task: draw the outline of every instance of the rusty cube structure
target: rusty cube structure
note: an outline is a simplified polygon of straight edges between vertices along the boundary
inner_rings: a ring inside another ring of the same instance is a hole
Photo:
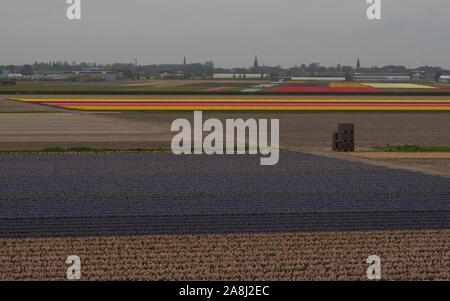
[[[351,152],[355,151],[355,139],[354,141],[355,128],[354,124],[344,123],[346,124],[338,124],[338,128],[337,132],[334,132],[332,136],[332,145],[333,151],[338,151]]]

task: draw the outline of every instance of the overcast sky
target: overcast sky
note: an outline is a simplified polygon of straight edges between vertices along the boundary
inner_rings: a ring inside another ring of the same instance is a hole
[[[136,57],[140,64],[165,63],[181,63],[185,54],[189,62],[203,62],[210,60],[222,67],[251,66],[255,52],[265,65],[280,65],[284,67],[317,62],[326,65],[346,64],[354,65],[359,55],[363,66],[395,64],[401,64],[411,67],[428,64],[450,68],[450,0],[382,0],[382,20],[370,21],[366,19],[367,0],[82,0],[82,21],[69,21],[66,17],[67,0],[0,0],[0,64],[19,64],[53,60],[81,61],[105,63],[116,62],[132,62]]]

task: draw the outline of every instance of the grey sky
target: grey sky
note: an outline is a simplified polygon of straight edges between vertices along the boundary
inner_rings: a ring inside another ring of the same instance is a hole
[[[0,64],[18,64],[52,60],[83,61],[104,63],[115,62],[131,62],[135,57],[141,64],[162,63],[181,63],[185,53],[189,62],[214,61],[216,65],[225,67],[250,66],[255,52],[266,65],[281,65],[285,67],[318,61],[326,65],[347,64],[354,65],[358,55],[364,66],[394,64],[403,64],[411,67],[428,64],[450,68],[450,0],[382,0],[382,21],[370,21],[366,19],[367,0],[82,0],[82,21],[68,21],[65,12],[67,5],[65,0],[0,0]]]

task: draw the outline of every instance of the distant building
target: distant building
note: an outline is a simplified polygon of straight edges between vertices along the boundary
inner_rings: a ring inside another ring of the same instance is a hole
[[[446,83],[450,83],[450,75],[441,75],[439,81],[439,82]]]
[[[358,57],[356,65],[356,69],[359,70],[361,68],[360,59],[359,57]]]
[[[72,72],[68,72],[68,76],[78,76],[83,79],[84,78],[88,78],[104,80],[112,81],[116,80],[120,80],[122,77],[122,73],[118,72],[108,71],[74,71]]]
[[[18,73],[9,73],[7,76],[8,78],[13,79],[22,79],[24,76],[22,74]]]
[[[412,77],[408,74],[393,74],[373,73],[356,73],[352,76],[354,81],[363,82],[410,82]]]
[[[10,70],[2,70],[1,74],[0,72],[0,77],[6,77],[10,74]]]
[[[184,73],[181,71],[177,71],[168,73],[170,72],[159,73],[157,77],[163,79],[182,79],[184,77]]]
[[[253,67],[255,69],[259,68],[259,65],[257,56],[255,54],[255,57]]]
[[[325,77],[291,77],[291,80],[294,81],[344,81],[347,79],[344,77],[327,77],[323,76]]]
[[[243,73],[232,73],[228,74],[213,74],[213,78],[216,79],[256,79],[269,78],[270,75],[268,74],[261,74]]]
[[[413,73],[412,76],[412,80],[417,81],[419,81],[424,80],[425,76],[424,78],[424,72],[421,72],[417,71]]]
[[[35,74],[32,78],[35,79],[61,80],[105,80],[110,81],[119,80],[123,78],[123,74],[121,72],[105,71],[47,71],[43,71]]]
[[[423,81],[432,82],[434,81],[439,82],[441,77],[440,73],[429,72],[421,71],[414,71],[412,75],[412,80],[417,81]]]
[[[21,74],[25,76],[29,76],[33,75],[33,73],[32,66],[28,64],[24,65],[23,65],[20,71]]]

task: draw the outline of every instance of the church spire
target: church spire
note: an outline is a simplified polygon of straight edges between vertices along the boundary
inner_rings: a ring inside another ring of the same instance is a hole
[[[356,67],[356,69],[360,69],[360,60],[358,56]]]
[[[254,65],[253,66],[254,68],[258,68],[259,66],[257,55],[255,55]]]
[[[183,65],[186,65],[186,56],[184,56]]]

